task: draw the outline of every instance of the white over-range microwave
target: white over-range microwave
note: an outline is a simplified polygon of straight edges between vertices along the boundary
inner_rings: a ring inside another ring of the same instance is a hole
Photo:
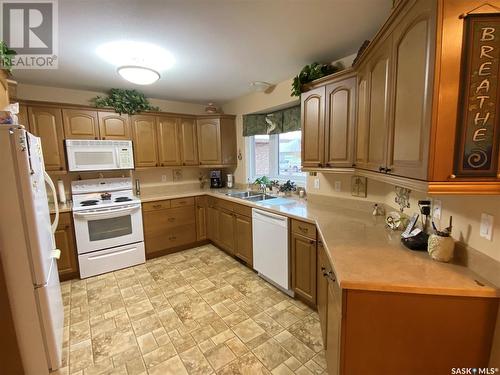
[[[67,140],[65,141],[69,171],[76,171],[74,172],[87,171],[118,170],[125,170],[134,169],[133,151],[132,142],[127,140]]]

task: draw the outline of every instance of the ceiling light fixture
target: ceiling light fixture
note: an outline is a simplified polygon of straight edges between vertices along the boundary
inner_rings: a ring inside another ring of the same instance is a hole
[[[155,82],[160,78],[160,74],[156,71],[152,69],[144,67],[138,66],[132,66],[123,66],[118,68],[117,71],[124,79],[132,83],[140,85],[147,85],[151,84]]]
[[[259,92],[263,92],[269,89],[272,85],[270,83],[262,81],[255,81],[250,84],[254,91]]]

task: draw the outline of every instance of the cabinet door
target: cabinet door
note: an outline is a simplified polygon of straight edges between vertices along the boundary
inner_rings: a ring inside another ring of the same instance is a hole
[[[196,203],[196,213],[197,241],[201,241],[207,239],[207,205],[206,196],[196,197],[195,201]]]
[[[155,116],[138,115],[136,116],[132,116],[132,127],[134,148],[135,167],[153,167],[158,166],[157,134],[157,122]]]
[[[19,124],[25,126],[25,127],[27,131],[30,131],[29,123],[28,108],[24,105],[20,104],[19,106],[18,121]]]
[[[225,210],[220,209],[219,212],[219,241],[224,250],[231,254],[234,254],[234,214]]]
[[[29,107],[28,110],[30,126],[30,131],[35,135],[41,138],[41,142],[45,166],[46,171],[61,171],[65,169],[64,137],[62,115],[61,109],[57,108],[43,107]]]
[[[198,145],[196,123],[195,119],[181,118],[179,126],[180,134],[179,133],[180,140],[181,156],[183,165],[199,165],[198,156]]]
[[[219,243],[219,212],[217,208],[209,206],[207,209],[207,234],[209,239],[215,243]]]
[[[316,272],[317,268],[316,247],[316,241],[297,234],[292,234],[292,287],[295,293],[311,305],[316,305]]]
[[[328,305],[328,282],[325,275],[326,275],[329,269],[329,262],[326,255],[325,250],[321,241],[318,241],[318,258],[317,281],[317,305],[320,322],[324,348],[328,347],[327,346],[327,331],[328,321],[327,317]]]
[[[199,158],[199,165],[218,165],[222,164],[221,152],[220,129],[220,119],[199,119],[197,122],[198,150]]]
[[[237,165],[237,153],[236,130],[236,126],[234,118],[221,118],[220,123],[221,150],[222,164],[227,165]]]
[[[236,215],[235,220],[235,256],[236,256],[244,261],[249,265],[253,265],[253,251],[252,228],[252,218],[241,215]]]
[[[159,117],[157,126],[158,132],[158,142],[159,160],[160,166],[177,166],[181,165],[181,160],[179,144],[178,123],[178,119],[170,117]]]
[[[352,167],[354,160],[354,156],[355,104],[355,100],[356,78],[353,77],[340,82],[326,86],[326,109],[325,140],[325,159],[326,167]]]
[[[366,68],[361,68],[361,70],[358,74],[357,93],[357,116],[356,118],[357,122],[356,131],[356,152],[355,161],[356,167],[365,168],[367,167],[368,155],[369,122],[369,75],[366,71]]]
[[[411,178],[426,179],[427,173],[432,105],[430,92],[432,79],[430,54],[433,53],[433,44],[431,39],[434,34],[431,28],[434,23],[430,18],[432,13],[430,2],[422,1],[416,3],[394,31],[393,36],[393,60],[395,64],[394,101],[394,107],[389,136],[388,153],[388,173]]]
[[[54,234],[57,248],[61,251],[61,255],[57,262],[60,280],[66,280],[77,276],[79,271],[76,252],[76,247],[75,243],[74,230],[70,213],[61,213],[59,217],[59,223],[55,233]]]
[[[321,87],[302,94],[301,99],[301,112],[302,134],[302,167],[322,167],[324,162],[324,127],[325,87]]]
[[[128,115],[124,114],[119,114],[111,112],[98,112],[99,127],[100,135],[100,139],[119,140],[131,140],[131,132],[129,119]]]
[[[368,150],[366,167],[372,170],[379,171],[386,166],[386,154],[388,125],[389,93],[390,51],[390,40],[386,40],[380,47],[375,57],[369,62],[370,68],[370,90],[369,123]]]
[[[327,331],[327,343],[326,356],[329,375],[336,375],[340,373],[341,336],[341,319],[342,321],[340,294],[334,281],[330,280],[328,282],[328,297],[327,318],[328,322]]]
[[[97,112],[93,111],[76,109],[63,109],[64,134],[66,139],[99,139],[99,129]]]

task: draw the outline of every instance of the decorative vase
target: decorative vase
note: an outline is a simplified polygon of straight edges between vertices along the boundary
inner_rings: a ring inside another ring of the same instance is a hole
[[[454,248],[455,242],[451,236],[446,236],[435,234],[430,234],[428,241],[428,252],[432,259],[443,262],[449,262],[453,258]]]

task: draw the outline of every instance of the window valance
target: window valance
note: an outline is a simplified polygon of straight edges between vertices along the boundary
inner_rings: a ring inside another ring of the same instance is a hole
[[[243,116],[243,136],[264,135],[268,135],[284,133],[293,131],[297,131],[301,129],[301,110],[300,106],[295,106],[293,107],[277,111],[267,114],[252,114]]]

